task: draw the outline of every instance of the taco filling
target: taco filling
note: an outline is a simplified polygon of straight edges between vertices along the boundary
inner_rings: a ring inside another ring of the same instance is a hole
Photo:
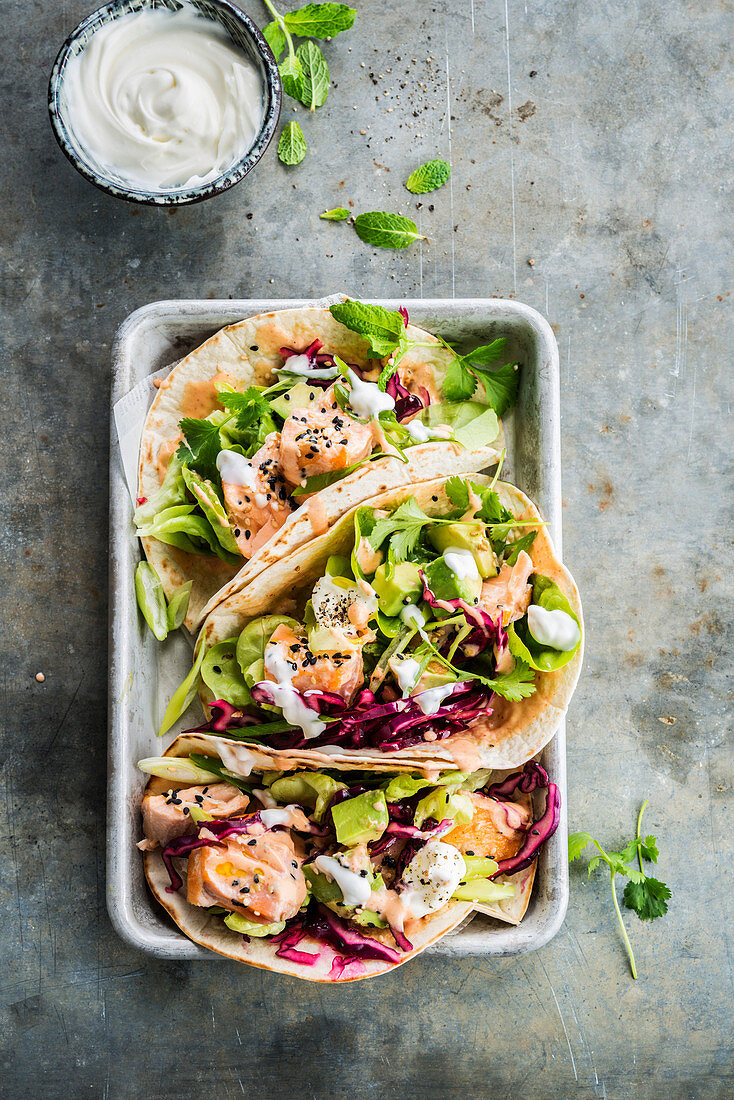
[[[431,779],[408,774],[386,776],[365,772],[345,783],[338,772],[268,772],[250,785],[226,770],[216,756],[192,754],[179,758],[163,757],[140,761],[140,767],[154,776],[143,801],[144,852],[149,883],[185,932],[199,926],[191,915],[210,916],[214,933],[207,945],[239,944],[244,961],[251,938],[271,945],[271,955],[307,968],[328,962],[330,981],[367,959],[395,966],[424,945],[433,921],[453,908],[463,920],[467,905],[516,924],[528,905],[537,852],[558,826],[560,804],[558,792],[541,766],[531,761],[520,772],[490,783],[487,771],[472,775],[454,771]],[[532,792],[545,791],[545,810],[534,811]],[[190,783],[198,775],[210,778],[211,783]]]
[[[517,729],[539,693],[538,708],[553,696],[554,677],[573,660],[581,648],[581,619],[557,581],[542,571],[547,566],[564,583],[550,558],[532,554],[542,524],[537,518],[519,518],[501,501],[501,485],[452,477],[422,507],[413,495],[395,507],[363,506],[354,511],[351,552],[327,556],[321,577],[285,594],[291,613],[254,616],[237,635],[212,644],[220,627],[216,613],[204,624],[196,662],[212,718],[197,730],[226,731],[230,737],[281,750],[341,749],[382,755],[460,738],[465,757],[453,757],[458,766],[487,766],[480,757],[471,758],[471,749],[493,744],[504,722]],[[226,602],[221,608],[221,621],[230,621]]]
[[[276,346],[267,356],[258,343],[245,348],[246,364],[236,357],[230,371],[222,367],[210,378],[197,376],[196,351],[163,381],[143,439],[140,491],[134,522],[150,558],[152,540],[169,548],[168,557],[156,551],[166,591],[193,575],[203,591],[194,594],[189,626],[215,591],[279,535],[295,511],[312,500],[305,523],[283,545],[283,553],[324,531],[341,514],[335,497],[326,511],[313,497],[346,480],[363,479],[369,467],[384,473],[386,463],[393,481],[410,482],[437,475],[438,469],[410,457],[444,444],[466,469],[479,469],[498,456],[491,443],[502,436],[498,417],[514,401],[518,372],[514,363],[483,375],[484,398],[474,397],[480,378],[465,365],[460,379],[437,367],[439,352],[448,364],[464,364],[464,359],[419,329],[408,328],[407,316],[370,305],[360,307],[395,329],[393,337],[375,351],[343,308],[357,303],[344,303],[327,311],[290,311],[277,326],[278,314],[252,319],[219,334],[231,351],[238,328],[248,326],[265,343],[287,327],[288,317],[294,333],[304,328],[301,313],[334,342],[330,348],[317,338],[304,347]],[[372,492],[338,499],[346,508],[378,490],[379,480]],[[210,560],[211,582],[204,584],[205,561],[194,566],[186,556]],[[504,339],[491,345],[493,359],[503,352]],[[211,376],[206,343],[199,351]],[[360,362],[344,362],[341,355],[359,357]],[[475,465],[466,456],[477,455]]]

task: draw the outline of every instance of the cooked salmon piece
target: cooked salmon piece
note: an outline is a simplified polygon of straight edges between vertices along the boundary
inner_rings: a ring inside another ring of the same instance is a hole
[[[522,845],[528,826],[532,820],[530,796],[519,795],[519,801],[510,803],[494,799],[479,793],[470,794],[474,807],[474,814],[471,823],[458,826],[442,836],[442,840],[456,847],[465,855],[502,860],[513,857]]]
[[[293,486],[299,485],[304,479],[314,475],[343,469],[368,457],[372,451],[374,443],[373,428],[353,419],[337,405],[333,386],[310,406],[294,410],[284,424],[280,438],[280,473]]]
[[[497,576],[484,581],[479,602],[479,606],[491,616],[495,621],[500,618],[503,626],[522,617],[526,612],[532,596],[532,586],[528,584],[528,580],[533,571],[533,563],[530,557],[525,551],[521,551],[514,566],[503,564]]]
[[[296,853],[291,835],[285,831],[269,831],[256,834],[257,825],[252,832],[234,835],[219,843],[202,846],[189,854],[186,891],[188,903],[205,907],[217,905],[256,921],[271,923],[287,920],[297,913],[306,896],[307,891],[300,860]]]
[[[244,558],[249,559],[284,525],[292,510],[288,488],[279,473],[280,436],[278,432],[269,434],[262,446],[243,467],[239,485],[222,479],[222,484],[225,506],[235,540]]]
[[[218,783],[207,786],[193,786],[155,795],[149,794],[144,797],[142,805],[144,834],[146,839],[164,846],[176,837],[189,834],[195,831],[195,824],[190,815],[191,806],[195,806],[215,818],[234,817],[245,813],[250,802],[248,795],[228,783]]]
[[[266,646],[264,661],[266,679],[272,682],[290,682],[297,691],[319,690],[333,692],[349,703],[364,679],[362,652],[360,648],[346,645],[342,650],[331,653],[314,653],[310,650],[307,637],[295,634],[291,628],[284,624],[279,624]]]

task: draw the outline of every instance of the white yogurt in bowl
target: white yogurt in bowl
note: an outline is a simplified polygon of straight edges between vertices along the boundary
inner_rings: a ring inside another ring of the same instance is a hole
[[[262,70],[219,22],[201,14],[191,3],[176,10],[148,6],[112,12],[113,4],[96,15],[108,15],[83,36],[81,49],[72,45],[57,77],[56,114],[52,103],[52,120],[64,151],[87,176],[114,193],[138,192],[144,195],[173,197],[215,184],[240,164],[261,136],[272,91]],[[70,151],[60,138],[59,122]],[[280,97],[277,87],[275,121]]]

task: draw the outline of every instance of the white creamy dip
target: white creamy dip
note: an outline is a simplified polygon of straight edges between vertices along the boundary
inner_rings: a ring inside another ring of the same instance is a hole
[[[359,418],[368,419],[376,417],[383,411],[392,411],[395,407],[395,400],[388,394],[380,390],[377,384],[364,381],[358,377],[354,370],[348,369],[348,375],[351,386],[349,397],[349,404]]]
[[[155,191],[184,189],[212,181],[232,167],[250,149],[263,121],[263,91],[260,76],[220,25],[197,14],[191,6],[175,11],[147,8],[123,16],[97,29],[82,52],[69,60],[64,79],[64,108],[72,131],[88,159],[105,173],[133,186]]]
[[[540,644],[564,652],[572,650],[579,644],[581,633],[577,623],[569,614],[560,609],[548,610],[539,605],[532,604],[528,609],[528,628],[532,637]]]
[[[479,572],[473,554],[467,549],[459,547],[449,547],[444,550],[443,555],[444,560],[448,568],[460,579],[468,578],[473,579],[479,578]]]

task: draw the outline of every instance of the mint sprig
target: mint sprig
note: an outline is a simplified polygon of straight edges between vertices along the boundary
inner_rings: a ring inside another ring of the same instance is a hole
[[[581,832],[570,834],[568,841],[568,862],[578,859],[589,844],[593,844],[600,854],[590,860],[588,866],[589,876],[602,861],[609,867],[612,898],[628,957],[633,978],[637,980],[637,971],[635,958],[622,917],[615,886],[616,875],[620,874],[629,879],[623,895],[625,906],[635,912],[641,920],[653,920],[664,915],[668,909],[667,901],[672,896],[669,887],[658,879],[646,875],[643,866],[643,859],[657,864],[658,855],[657,840],[653,835],[641,838],[641,820],[648,803],[647,799],[640,809],[637,821],[636,836],[622,850],[615,852],[606,852],[597,840],[589,833]],[[639,871],[630,865],[636,855],[638,861]]]
[[[396,311],[391,311],[379,306],[347,299],[345,302],[337,303],[329,307],[333,317],[347,328],[365,337],[368,341],[374,357],[382,358],[388,355],[397,348],[404,329],[403,317]]]

